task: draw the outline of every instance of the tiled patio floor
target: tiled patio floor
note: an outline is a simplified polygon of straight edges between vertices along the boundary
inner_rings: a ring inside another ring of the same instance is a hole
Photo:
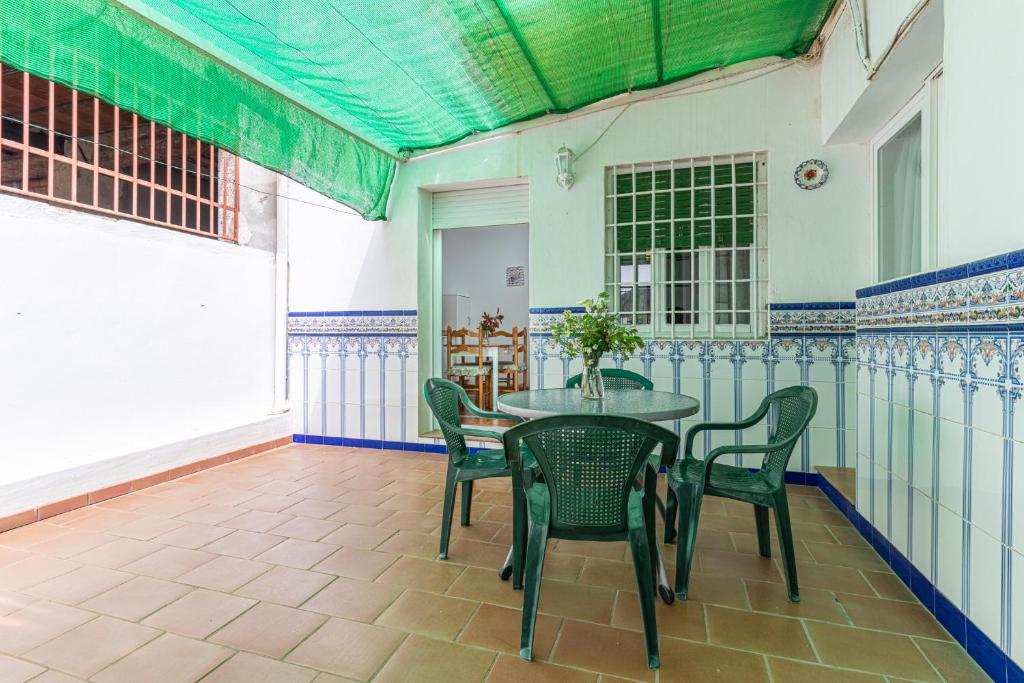
[[[964,681],[987,680],[816,488],[791,489],[803,600],[798,606],[788,603],[777,563],[758,557],[750,508],[716,500],[706,502],[690,601],[658,609],[663,668],[656,674],[645,667],[632,567],[623,544],[558,543],[549,552],[535,651],[540,661],[526,664],[517,658],[521,595],[495,575],[510,542],[509,481],[478,482],[472,527],[455,527],[449,562],[436,561],[444,462],[443,456],[293,445],[4,533],[0,545],[0,681],[210,682],[407,681],[415,683],[501,681],[815,681]]]

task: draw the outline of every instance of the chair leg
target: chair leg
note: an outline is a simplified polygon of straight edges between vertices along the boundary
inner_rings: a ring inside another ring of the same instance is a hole
[[[473,490],[473,480],[462,481],[461,526],[470,526],[470,521],[471,509]]]
[[[678,511],[678,501],[675,493],[673,489],[669,488],[666,496],[665,515],[664,523],[665,523],[664,543],[669,544],[674,543],[677,535],[676,528],[676,519]]]
[[[526,510],[526,502],[523,497],[514,495],[513,502],[513,570],[512,581],[514,590],[521,590],[523,586],[523,580],[528,540],[528,522]]]
[[[440,546],[438,559],[445,560],[447,556],[451,525],[455,501],[457,481],[457,469],[449,465],[447,472],[443,504]]]
[[[782,552],[783,560],[790,600],[795,603],[800,602],[796,564],[787,496],[783,487],[775,495],[775,513],[779,542]]]
[[[659,669],[660,663],[660,657],[655,608],[655,582],[653,578],[654,568],[651,561],[651,550],[649,542],[649,535],[646,529],[631,529],[629,535],[630,543],[635,569],[649,670]]]
[[[767,506],[753,504],[760,557],[771,558],[771,549],[769,525],[769,514]]]
[[[524,660],[532,662],[532,647],[534,639],[537,614],[539,603],[539,598],[548,531],[546,518],[542,523],[530,523],[526,557],[526,577],[523,604],[520,657]]]
[[[679,536],[677,540],[677,554],[675,588],[677,598],[684,601],[687,597],[689,579],[695,547],[703,492],[698,492],[695,485],[684,485],[679,487],[676,493],[679,500]]]

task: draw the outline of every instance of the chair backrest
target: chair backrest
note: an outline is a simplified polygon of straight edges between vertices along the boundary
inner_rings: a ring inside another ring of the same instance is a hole
[[[471,357],[470,363],[482,366],[484,362],[482,337],[478,331],[462,328],[455,329],[448,327],[446,331],[447,347],[447,367],[452,367],[453,365],[466,364],[466,357]],[[457,354],[461,358],[454,358]]]
[[[604,368],[600,370],[605,388],[615,390],[653,390],[654,386],[650,380],[639,374],[625,369]],[[569,378],[566,382],[566,388],[579,387],[582,381],[582,372]]]
[[[464,389],[451,381],[438,378],[430,378],[425,382],[423,391],[425,400],[434,416],[438,421],[448,449],[451,462],[457,465],[469,454],[464,436],[457,431],[461,426],[461,422],[459,414],[459,401],[469,402]]]
[[[797,385],[774,392],[763,400],[770,404],[770,410],[774,417],[774,427],[769,440],[769,446],[780,443],[780,447],[767,451],[762,462],[762,471],[767,475],[770,482],[775,485],[781,485],[788,463],[800,434],[802,434],[815,414],[817,405],[817,393],[812,387]]]
[[[524,474],[520,452],[521,442],[525,442],[543,474],[543,482],[532,484],[547,486],[551,502],[551,527],[555,529],[593,535],[627,531],[628,504],[638,472],[648,461],[655,448],[661,444],[663,458],[669,453],[674,460],[679,438],[672,432],[655,424],[627,417],[588,414],[584,415],[560,415],[527,421],[503,433],[505,450],[513,471],[513,486],[524,487]]]

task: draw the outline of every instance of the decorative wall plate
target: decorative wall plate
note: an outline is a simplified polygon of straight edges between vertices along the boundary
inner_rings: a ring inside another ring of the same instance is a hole
[[[800,164],[796,169],[794,176],[795,183],[802,189],[809,190],[817,189],[826,183],[829,177],[829,170],[826,163],[817,159],[809,159]]]

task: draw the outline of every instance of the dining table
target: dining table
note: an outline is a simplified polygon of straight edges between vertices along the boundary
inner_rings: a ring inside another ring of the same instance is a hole
[[[529,419],[568,414],[600,414],[629,417],[651,422],[661,422],[684,418],[696,414],[700,407],[700,402],[694,397],[679,393],[636,389],[620,390],[606,389],[603,399],[584,399],[580,387],[530,390],[505,394],[497,398],[497,412]],[[670,587],[661,554],[658,548],[658,590],[664,602],[671,604],[674,599],[674,593]],[[508,580],[512,570],[512,552],[511,548],[500,574],[502,580]]]

